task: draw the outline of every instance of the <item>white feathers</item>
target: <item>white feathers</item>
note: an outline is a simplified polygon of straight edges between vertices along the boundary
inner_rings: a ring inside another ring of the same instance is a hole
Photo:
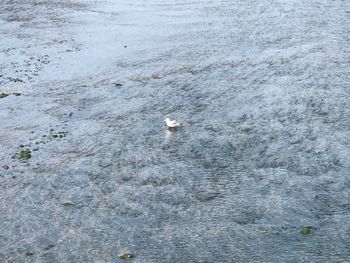
[[[180,122],[179,124],[179,122],[175,120],[171,120],[170,118],[166,118],[165,121],[168,128],[176,128],[182,125],[181,124]]]

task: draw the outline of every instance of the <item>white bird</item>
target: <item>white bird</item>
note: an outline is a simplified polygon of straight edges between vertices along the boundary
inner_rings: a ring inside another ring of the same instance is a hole
[[[179,122],[175,120],[171,120],[170,118],[166,118],[165,121],[168,128],[176,128],[182,125],[181,124],[180,122],[179,124]]]

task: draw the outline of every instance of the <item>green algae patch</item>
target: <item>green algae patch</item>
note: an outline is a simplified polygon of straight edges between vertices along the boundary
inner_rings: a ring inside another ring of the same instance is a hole
[[[4,98],[10,95],[6,93],[0,93],[0,99]]]
[[[18,155],[18,158],[22,160],[27,160],[31,158],[32,157],[31,155],[31,151],[29,150],[25,150],[21,151]]]
[[[306,226],[308,227],[303,227],[300,232],[300,233],[304,235],[311,234],[312,227],[310,226]]]
[[[26,161],[30,159],[32,157],[31,155],[31,151],[27,149],[25,150],[23,150],[16,154],[12,156],[12,159],[16,159],[16,158],[20,160]]]
[[[18,92],[12,93],[2,93],[4,92],[0,93],[0,99],[7,97],[12,94],[12,95],[17,96],[21,96],[21,93],[16,93]]]

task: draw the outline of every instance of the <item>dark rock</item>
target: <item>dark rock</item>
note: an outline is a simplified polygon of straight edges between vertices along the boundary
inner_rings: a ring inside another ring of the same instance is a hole
[[[70,201],[66,201],[62,203],[62,205],[67,207],[69,206],[73,206],[76,204],[74,202]]]
[[[45,245],[43,248],[43,250],[47,251],[48,250],[49,250],[55,246],[54,244],[47,244],[49,245]]]

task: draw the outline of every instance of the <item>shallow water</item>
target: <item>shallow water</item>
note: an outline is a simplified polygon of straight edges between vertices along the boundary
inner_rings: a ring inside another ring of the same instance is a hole
[[[347,262],[350,257],[350,171],[350,110],[349,106],[350,58],[350,2],[337,0],[241,1],[119,1],[7,1],[0,2],[0,93],[20,92],[21,96],[11,95],[0,100],[0,262],[124,262],[117,256],[126,249],[135,255],[131,262]],[[164,125],[164,116],[172,116],[185,125],[175,132],[167,131]],[[31,150],[31,158],[25,162],[17,159],[22,149]],[[311,234],[302,235],[300,230],[311,225]]]

